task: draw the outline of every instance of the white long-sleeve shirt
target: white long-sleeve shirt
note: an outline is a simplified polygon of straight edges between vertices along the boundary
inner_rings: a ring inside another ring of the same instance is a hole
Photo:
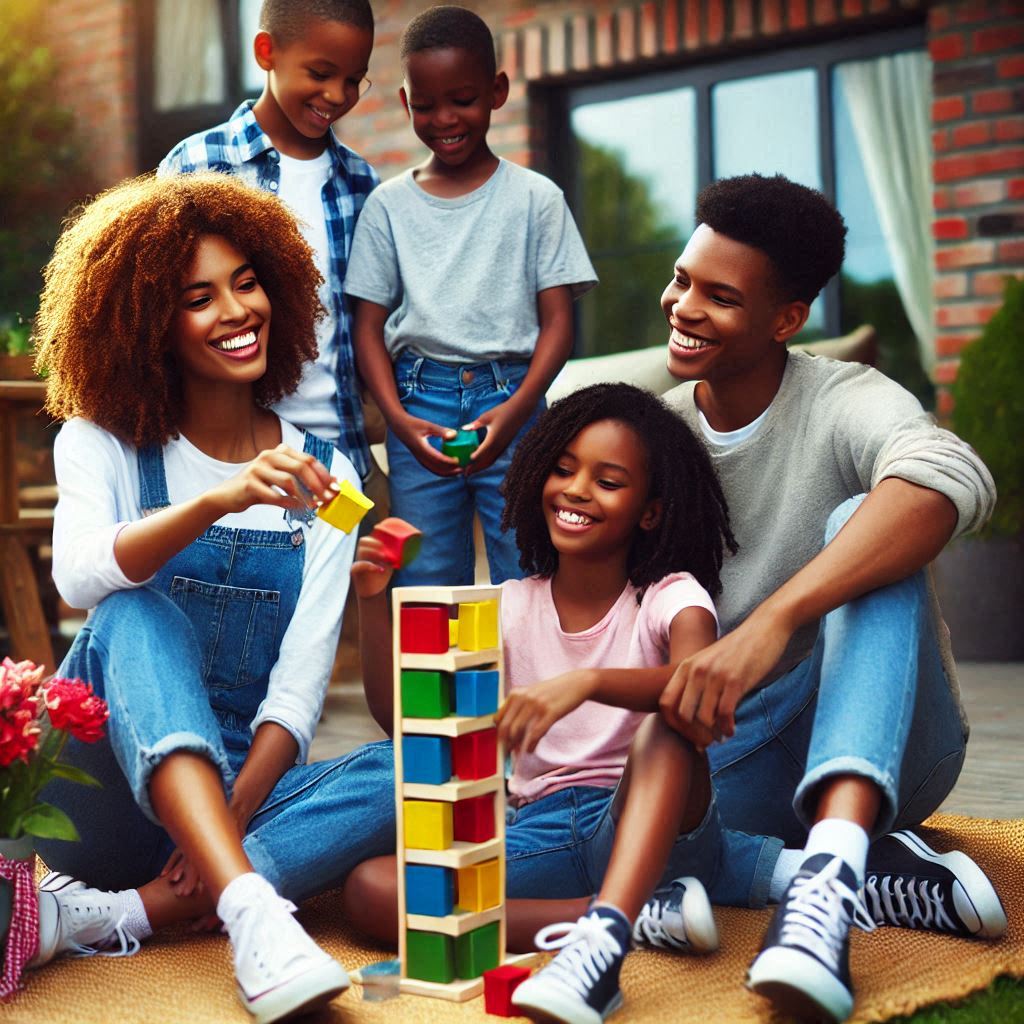
[[[114,542],[122,527],[142,518],[137,450],[86,419],[75,417],[64,425],[55,441],[54,458],[59,493],[53,536],[53,578],[62,597],[74,607],[91,609],[113,591],[143,586],[150,581],[134,582],[125,576],[114,556]],[[306,546],[301,588],[294,614],[283,636],[278,659],[270,673],[267,693],[251,725],[253,732],[262,722],[274,721],[289,731],[299,746],[297,762],[305,762],[319,717],[335,654],[356,540],[317,518],[304,532]],[[183,503],[236,475],[244,465],[215,461],[181,436],[162,449],[170,504]],[[280,507],[256,504],[244,512],[225,515],[216,524],[229,528],[293,532]],[[330,472],[340,480],[347,479],[358,489],[361,481],[348,459],[335,450]],[[282,442],[301,452],[304,438],[298,429],[281,420]]]

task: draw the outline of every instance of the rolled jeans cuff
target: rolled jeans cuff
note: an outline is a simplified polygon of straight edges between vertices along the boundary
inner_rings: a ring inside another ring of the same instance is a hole
[[[793,808],[800,821],[809,829],[814,822],[817,795],[815,791],[825,779],[840,775],[851,775],[870,780],[881,790],[882,800],[874,827],[870,831],[871,837],[876,838],[890,831],[895,820],[897,811],[897,785],[891,774],[882,770],[866,759],[847,755],[833,758],[820,764],[806,774],[798,785],[793,798]]]

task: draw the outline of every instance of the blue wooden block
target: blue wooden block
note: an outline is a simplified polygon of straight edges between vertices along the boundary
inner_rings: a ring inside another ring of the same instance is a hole
[[[498,688],[499,674],[497,670],[461,670],[454,673],[455,687],[455,715],[473,717],[496,713],[498,705]]]
[[[406,864],[405,869],[406,893],[406,913],[441,917],[451,914],[453,910],[455,897],[455,879],[453,870],[443,867],[413,864]]]
[[[402,739],[403,776],[405,782],[438,785],[449,781],[452,774],[452,758],[450,741],[447,737],[414,735],[404,735]]]

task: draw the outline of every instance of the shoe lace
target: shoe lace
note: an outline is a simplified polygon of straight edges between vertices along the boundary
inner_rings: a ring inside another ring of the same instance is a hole
[[[612,920],[591,914],[580,918],[573,926],[567,922],[550,925],[540,930],[535,937],[535,945],[541,950],[561,950],[545,969],[545,973],[554,980],[564,983],[585,999],[592,988],[617,957],[621,957],[624,952],[620,944],[608,930],[615,925]]]
[[[124,925],[126,915],[122,914],[112,925],[110,931],[99,944],[93,945],[77,942],[72,938],[68,943],[66,952],[73,957],[89,957],[97,955],[108,957],[124,957],[134,955],[140,948],[140,942]],[[110,919],[111,908],[108,903],[97,902],[94,895],[71,892],[63,903],[61,912],[69,917],[74,932],[82,932],[103,924]]]
[[[834,858],[814,875],[795,878],[787,896],[780,939],[784,944],[799,946],[814,955],[834,971],[838,969],[844,942],[850,926],[854,924],[868,932],[875,930],[875,925],[858,894],[837,877],[843,862],[838,858]]]
[[[682,929],[682,937],[676,933],[669,931],[664,921],[665,913],[670,910],[670,895],[656,895],[642,907],[634,926],[634,939],[656,946],[686,947],[690,944],[685,934],[685,924]]]
[[[957,926],[948,913],[945,906],[945,895],[940,882],[934,881],[930,888],[927,879],[907,879],[900,876],[872,874],[867,877],[865,884],[865,893],[870,906],[870,913],[875,922],[882,924],[886,923],[902,927],[937,930],[958,931]]]
[[[286,927],[285,921],[296,929],[301,928],[290,916],[268,913],[265,901],[242,908],[231,920],[224,920],[224,927],[230,932],[236,955],[244,951],[251,956],[248,963],[255,966],[265,976],[279,972],[297,953],[291,943],[282,941],[282,927]],[[291,902],[275,895],[273,898],[288,915],[294,914],[298,908]]]

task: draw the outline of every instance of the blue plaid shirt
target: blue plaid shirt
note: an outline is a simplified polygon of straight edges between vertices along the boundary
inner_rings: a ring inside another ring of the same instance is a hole
[[[333,132],[328,132],[328,148],[335,171],[321,190],[330,251],[330,287],[332,295],[337,359],[337,398],[341,432],[338,447],[347,454],[362,477],[366,477],[370,465],[354,358],[350,315],[343,287],[356,221],[367,196],[379,182],[377,174],[367,162],[338,141]],[[252,185],[276,194],[280,186],[280,156],[253,113],[253,100],[247,100],[238,107],[226,123],[192,136],[178,144],[159,165],[158,175],[208,170],[235,175]]]

